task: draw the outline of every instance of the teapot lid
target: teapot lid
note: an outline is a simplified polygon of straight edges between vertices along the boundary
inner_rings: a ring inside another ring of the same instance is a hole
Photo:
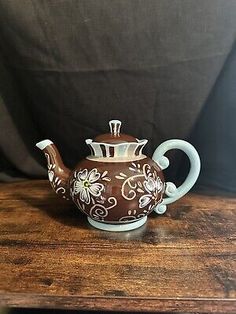
[[[99,135],[94,139],[96,142],[114,144],[131,142],[137,142],[137,140],[135,137],[125,134],[120,133],[121,126],[122,122],[119,120],[111,120],[109,121],[110,133]]]
[[[142,150],[145,145],[148,141],[146,139],[142,140],[138,140],[138,139],[132,136],[125,134],[120,133],[121,125],[122,124],[120,120],[109,120],[110,133],[99,135],[93,140],[91,139],[87,139],[86,142],[90,148],[91,152],[91,156],[87,157],[89,159],[100,158],[107,159],[103,161],[108,161],[107,158],[109,158],[109,161],[120,161],[124,161],[140,159],[146,157],[142,154]]]

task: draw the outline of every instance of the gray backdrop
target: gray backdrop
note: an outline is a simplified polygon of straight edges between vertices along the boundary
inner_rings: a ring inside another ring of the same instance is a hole
[[[66,165],[72,167],[89,152],[83,140],[107,131],[108,120],[114,118],[123,120],[123,131],[137,137],[150,139],[145,153],[151,155],[155,147],[164,140],[171,138],[183,138],[193,143],[200,152],[203,166],[198,185],[204,188],[209,187],[236,192],[236,143],[235,139],[236,129],[236,82],[235,38],[236,22],[236,1],[210,0],[122,0],[118,1],[68,0],[0,0],[0,180],[7,181],[22,178],[41,178],[46,176],[45,163],[39,151],[34,148],[35,142],[48,137],[55,142],[62,154]],[[187,169],[180,154],[172,154],[171,159],[175,163],[166,174],[167,177],[178,180],[184,177]]]

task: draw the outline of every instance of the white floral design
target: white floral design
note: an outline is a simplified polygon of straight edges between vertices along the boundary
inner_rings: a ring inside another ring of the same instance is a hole
[[[163,184],[160,178],[155,176],[155,175],[150,176],[150,173],[149,176],[146,176],[146,180],[143,183],[143,185],[145,189],[148,194],[146,194],[140,197],[139,202],[139,207],[142,208],[143,208],[149,204],[152,200],[156,200],[158,195],[162,190],[163,186]]]
[[[48,169],[48,176],[50,183],[52,187],[56,193],[61,194],[64,199],[69,200],[69,198],[66,194],[66,190],[64,186],[63,187],[64,183],[56,174],[56,164],[51,162],[51,161],[50,157],[48,153],[45,153],[46,159],[47,159]]]
[[[144,210],[141,214],[136,215],[136,218],[139,218],[148,214],[162,199],[161,194],[163,190],[164,185],[156,170],[148,164],[143,164],[142,166],[138,163],[133,162],[128,169],[133,172],[135,175],[129,176],[121,172],[117,175],[115,177],[120,180],[124,180],[123,185],[122,183],[121,193],[124,199],[131,200],[135,199],[138,195],[143,194],[138,198],[139,204],[139,208]],[[131,219],[130,213],[123,218]]]
[[[87,170],[89,169],[85,169],[76,173],[76,179],[74,182],[73,193],[74,195],[79,194],[80,200],[86,204],[90,204],[90,203],[92,196],[96,197],[100,197],[101,193],[104,189],[104,185],[95,181],[99,180],[101,175],[100,174],[97,170],[96,168],[95,168],[90,171]]]

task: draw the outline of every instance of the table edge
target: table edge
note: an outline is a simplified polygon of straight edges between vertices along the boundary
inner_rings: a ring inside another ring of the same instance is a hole
[[[0,293],[0,306],[7,307],[38,308],[69,309],[78,310],[119,311],[154,312],[158,311],[167,312],[173,311],[176,313],[187,312],[192,313],[196,312],[203,313],[209,312],[214,313],[236,313],[236,299],[208,298],[166,298],[144,297],[128,297],[106,296],[107,297],[99,296],[88,296],[84,297],[78,296],[59,296],[34,294],[12,293]]]

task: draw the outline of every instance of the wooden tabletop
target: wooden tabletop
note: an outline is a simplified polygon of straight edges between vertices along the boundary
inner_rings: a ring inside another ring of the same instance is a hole
[[[236,198],[190,194],[169,207],[168,212],[162,216],[151,214],[146,225],[134,231],[119,233],[111,233],[94,229],[87,224],[86,219],[72,204],[58,198],[51,189],[48,182],[43,180],[6,184],[0,184],[0,306],[74,309],[126,311],[199,312],[236,313],[235,247],[234,243],[236,215]]]

